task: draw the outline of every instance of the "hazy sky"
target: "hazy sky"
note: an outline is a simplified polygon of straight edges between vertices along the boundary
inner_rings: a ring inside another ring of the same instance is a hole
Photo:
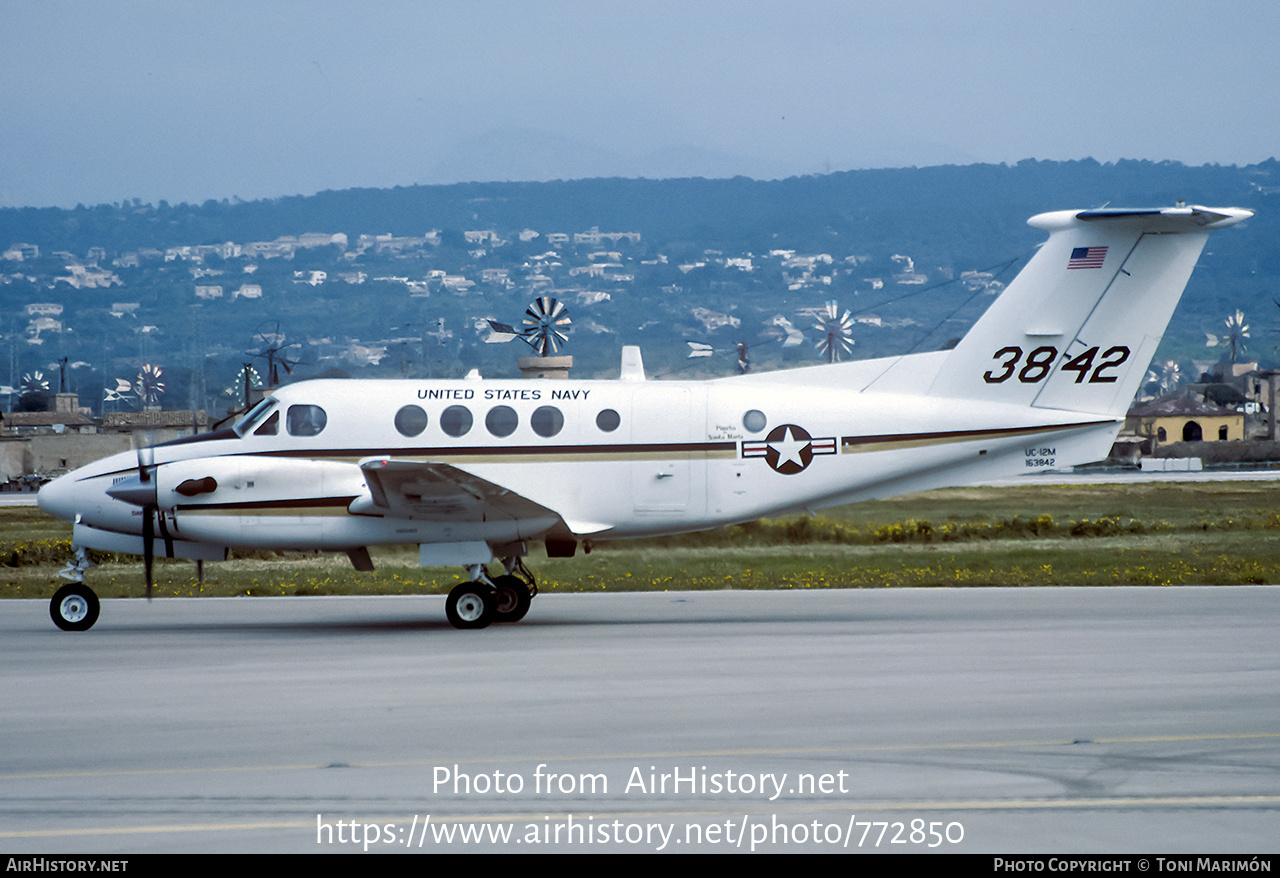
[[[434,0],[427,2],[236,0],[189,2],[0,0],[0,205],[72,206],[139,198],[149,202],[268,197],[358,186],[598,176],[782,176],[853,168],[1093,157],[1245,164],[1280,154],[1280,3],[1194,0],[984,0],[871,2],[662,0]]]

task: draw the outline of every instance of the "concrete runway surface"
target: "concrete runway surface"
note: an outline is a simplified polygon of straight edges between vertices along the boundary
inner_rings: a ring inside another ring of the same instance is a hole
[[[443,597],[106,600],[96,628],[76,635],[54,629],[44,601],[0,600],[0,849],[3,853],[577,851],[837,851],[1040,853],[1269,853],[1280,849],[1280,586],[1201,588],[1067,588],[541,595],[524,623],[458,632],[444,622]]]

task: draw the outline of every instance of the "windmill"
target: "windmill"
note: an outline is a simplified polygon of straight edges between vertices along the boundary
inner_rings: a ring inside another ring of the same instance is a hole
[[[750,364],[748,355],[749,345],[745,342],[736,342],[734,346],[737,358],[736,369],[739,374],[745,374],[750,371]],[[710,357],[716,352],[712,345],[699,342],[687,341],[690,351],[686,359]]]
[[[521,332],[522,339],[537,351],[540,357],[546,357],[556,353],[560,345],[567,343],[567,336],[560,328],[569,326],[571,322],[566,307],[555,298],[543,296],[535,300],[526,310],[523,322],[525,327]]]
[[[50,390],[49,383],[42,371],[37,370],[33,372],[24,374],[21,381],[21,392],[23,395],[46,392]]]
[[[104,403],[109,402],[119,402],[124,400],[128,394],[131,394],[133,390],[133,385],[130,381],[120,378],[116,378],[116,387],[104,387]]]
[[[1234,367],[1238,354],[1246,351],[1245,339],[1250,338],[1249,325],[1244,320],[1243,313],[1239,310],[1224,320],[1227,331],[1221,343],[1230,349],[1231,363]]]
[[[502,343],[518,337],[539,353],[539,357],[548,357],[555,354],[561,345],[567,342],[567,335],[561,330],[572,323],[566,307],[555,298],[544,296],[535,300],[526,309],[522,330],[489,319],[491,333],[486,343]]]
[[[250,355],[256,358],[267,359],[268,387],[275,387],[280,385],[279,367],[283,367],[286,373],[291,375],[293,366],[301,364],[301,360],[292,358],[284,353],[290,348],[301,347],[300,343],[284,344],[285,335],[281,330],[278,321],[273,332],[258,331],[255,336],[259,343],[264,346],[260,352]]]
[[[813,327],[824,335],[815,344],[816,348],[825,355],[828,363],[838,362],[845,355],[851,353],[853,344],[851,331],[852,323],[850,312],[846,309],[841,316],[836,300],[831,300],[826,303],[824,314]]]
[[[1212,348],[1223,347],[1228,349],[1230,358],[1227,377],[1233,372],[1237,361],[1237,356],[1246,350],[1246,342],[1250,337],[1250,326],[1246,323],[1242,312],[1238,310],[1223,321],[1225,328],[1225,333],[1221,334],[1205,331],[1206,341],[1206,346]]]
[[[261,378],[251,363],[245,362],[237,374],[237,380],[223,390],[223,394],[231,398],[236,409],[247,410],[251,407],[250,403],[253,389],[261,387]]]
[[[17,391],[18,396],[17,411],[42,411],[47,409],[49,405],[51,394],[48,380],[42,371],[37,370],[23,375]],[[10,398],[12,403],[12,392]]]
[[[147,407],[158,407],[167,385],[159,380],[162,374],[162,369],[152,364],[146,363],[136,378],[135,387],[140,405]]]
[[[803,334],[794,328],[789,320],[780,314],[764,322],[767,328],[756,336],[756,343],[779,343],[783,348],[801,345],[804,340]],[[739,374],[745,374],[750,371],[749,344],[745,341],[734,342],[733,348],[736,355],[736,369]],[[702,342],[686,341],[690,349],[687,359],[710,357],[718,351],[710,344]]]
[[[1181,376],[1179,364],[1174,360],[1170,359],[1162,362],[1153,362],[1145,377],[1143,388],[1146,392],[1156,395],[1172,392],[1181,382]]]

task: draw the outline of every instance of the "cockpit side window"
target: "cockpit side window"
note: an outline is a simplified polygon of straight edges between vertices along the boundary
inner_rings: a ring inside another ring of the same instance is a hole
[[[279,411],[275,411],[258,427],[253,431],[255,435],[261,436],[270,435],[277,435],[279,430]]]
[[[255,424],[265,418],[267,412],[276,406],[276,400],[271,397],[266,397],[251,409],[238,421],[233,425],[233,429],[238,436],[245,436]]]
[[[286,419],[286,429],[291,436],[311,436],[318,435],[324,428],[327,422],[327,415],[321,407],[314,405],[291,405],[288,409]]]

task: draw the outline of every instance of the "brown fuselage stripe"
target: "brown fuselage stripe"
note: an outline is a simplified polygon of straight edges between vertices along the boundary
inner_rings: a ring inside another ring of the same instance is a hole
[[[865,436],[846,436],[841,438],[842,453],[857,453],[882,450],[919,447],[990,438],[1006,438],[1113,424],[1110,420],[1016,428],[996,428],[979,430],[901,434],[888,434]]]

